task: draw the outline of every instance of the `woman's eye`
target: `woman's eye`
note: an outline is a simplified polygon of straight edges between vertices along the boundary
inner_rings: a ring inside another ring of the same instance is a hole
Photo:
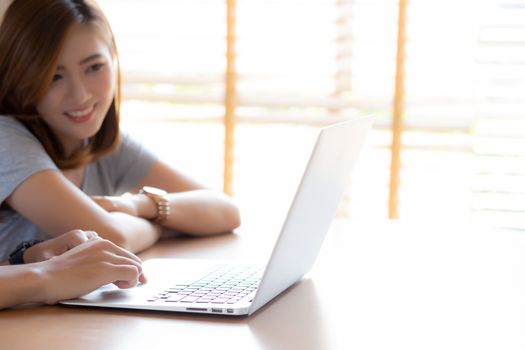
[[[63,78],[62,77],[62,76],[58,74],[55,74],[52,79],[53,82],[57,81]]]
[[[103,63],[96,63],[98,64],[94,64],[90,66],[89,65],[88,72],[95,72],[100,70],[104,65]]]

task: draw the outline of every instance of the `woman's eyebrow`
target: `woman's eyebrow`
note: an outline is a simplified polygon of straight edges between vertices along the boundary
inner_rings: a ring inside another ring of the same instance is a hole
[[[103,56],[102,55],[98,53],[95,53],[83,59],[78,62],[79,65],[83,65],[91,61],[99,58]],[[57,65],[57,70],[65,69],[65,67],[61,65],[59,65],[58,67]]]
[[[91,61],[99,58],[103,56],[102,55],[98,53],[94,54],[93,54],[83,59],[79,62],[79,65],[82,65],[87,63]]]

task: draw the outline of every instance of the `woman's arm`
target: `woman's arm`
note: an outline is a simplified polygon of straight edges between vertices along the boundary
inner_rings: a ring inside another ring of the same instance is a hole
[[[206,189],[191,179],[183,175],[161,161],[157,161],[141,182],[139,187],[135,189],[137,193],[142,186],[151,186],[160,188],[168,192],[167,198],[170,206],[170,214],[162,224],[165,227],[189,234],[202,235],[230,232],[240,225],[240,215],[237,207],[231,198],[222,193]],[[153,200],[143,194],[135,193],[131,195],[116,197],[94,197],[95,201],[102,207],[110,212],[121,212],[147,219],[153,219],[157,214],[157,207]]]
[[[33,175],[20,184],[6,201],[15,210],[45,231],[54,236],[75,229],[90,230],[98,232],[101,237],[111,240],[118,245],[134,252],[143,250],[154,244],[160,236],[161,229],[144,219],[122,213],[109,213],[93,202],[91,198],[74,185],[58,171],[49,170],[40,172]]]
[[[135,196],[136,209],[134,213],[124,210],[104,209],[68,180],[61,172],[50,170],[36,173],[21,183],[6,201],[15,210],[48,233],[54,236],[73,229],[79,229],[96,231],[102,237],[110,240],[122,247],[134,252],[139,252],[153,245],[161,235],[162,228],[148,220],[156,215],[156,205],[144,195]],[[158,187],[170,192],[171,215],[164,225],[169,228],[183,232],[198,235],[230,232],[240,224],[239,211],[230,198],[223,194],[205,189],[190,178],[186,177],[162,162],[157,160],[135,190],[136,192],[144,185]]]
[[[89,238],[85,241],[59,255],[48,260],[36,263],[18,265],[0,266],[0,309],[20,304],[31,302],[53,304],[60,300],[78,297],[108,283],[114,283],[120,288],[128,288],[136,285],[139,281],[145,283],[145,279],[142,275],[141,261],[138,257],[109,241],[94,237]],[[33,249],[61,251],[64,247],[64,240],[60,241],[56,238],[40,244],[48,243],[45,247],[38,244],[30,248],[26,253],[28,253]],[[79,238],[83,231],[77,231],[74,235]]]
[[[175,193],[168,193],[166,197],[169,201],[170,213],[161,224],[164,227],[180,232],[193,235],[206,235],[230,232],[240,225],[238,210],[229,197],[223,194],[204,189]],[[97,197],[93,198],[99,205],[109,212],[119,212],[151,220],[155,218],[158,210],[155,202],[144,194],[136,193],[123,196]]]

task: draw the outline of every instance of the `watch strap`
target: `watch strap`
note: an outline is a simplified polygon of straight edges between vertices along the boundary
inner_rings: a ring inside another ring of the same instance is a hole
[[[170,213],[170,205],[169,201],[166,196],[167,192],[161,189],[149,186],[144,186],[139,193],[144,194],[154,202],[157,208],[157,214],[151,221],[159,224],[166,220]]]
[[[28,240],[30,241],[25,241],[21,242],[9,256],[9,262],[11,265],[24,264],[25,262],[23,258],[23,256],[26,250],[35,245],[42,242],[41,240]]]
[[[162,196],[162,197],[157,199],[156,201],[157,209],[157,215],[153,220],[153,222],[157,223],[161,223],[166,220],[170,213],[170,206],[169,202],[166,197]]]

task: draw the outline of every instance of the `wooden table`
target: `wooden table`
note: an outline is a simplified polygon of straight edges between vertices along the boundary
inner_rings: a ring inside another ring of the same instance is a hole
[[[224,316],[52,306],[27,306],[0,312],[0,349],[98,349],[390,349],[525,349],[525,233],[509,231],[495,231],[469,226],[444,226],[390,222],[374,223],[338,221],[333,225],[314,268],[304,280],[291,288],[251,317],[232,318]],[[155,257],[210,258],[248,258],[268,256],[276,234],[261,228],[254,230],[242,229],[240,233],[201,239],[179,238],[161,242],[141,255],[145,259]]]

